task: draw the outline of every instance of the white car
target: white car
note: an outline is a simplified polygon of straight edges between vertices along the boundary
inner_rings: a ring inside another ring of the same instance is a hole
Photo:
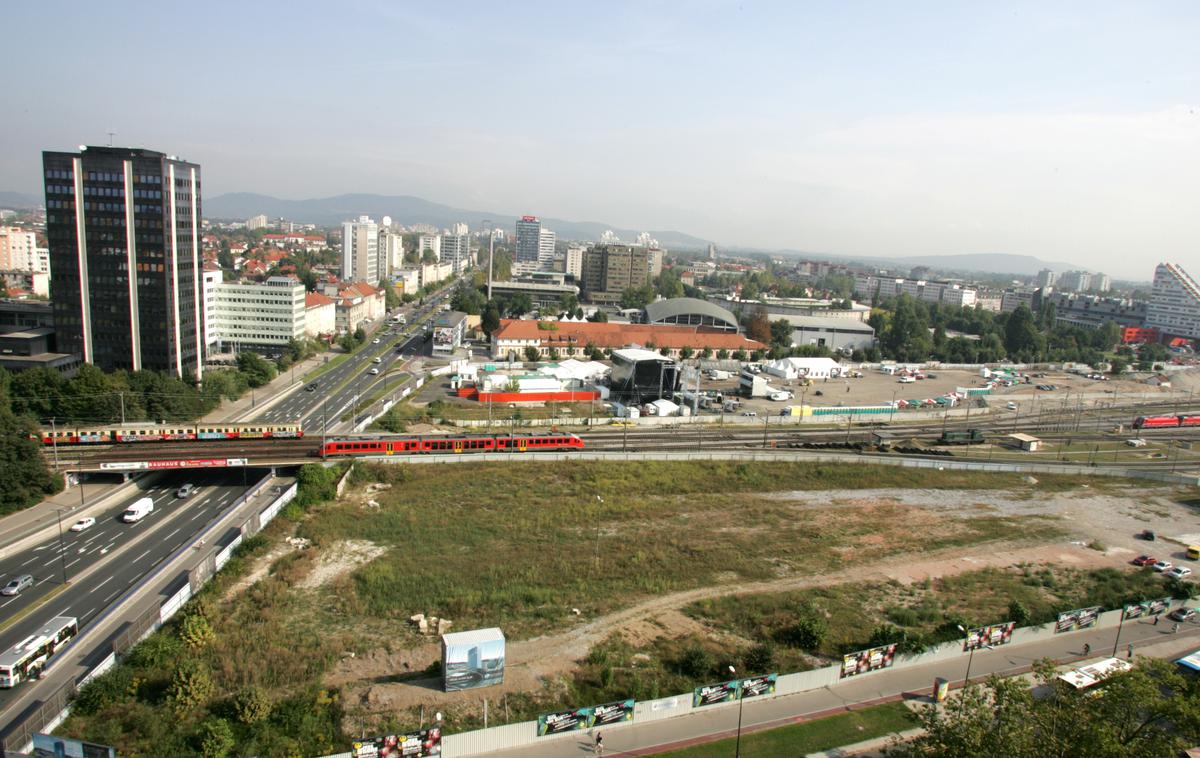
[[[1154,563],[1152,567],[1154,571],[1159,572],[1164,572],[1172,568],[1173,564],[1168,561],[1161,560],[1155,563]]]
[[[783,391],[776,391],[769,394],[769,399],[773,401],[783,401],[793,399],[793,395],[791,392]]]
[[[911,376],[901,376],[898,381],[900,383],[915,383],[916,379]]]
[[[371,368],[369,372],[369,374],[374,375],[378,375],[381,371],[377,368]]]
[[[372,340],[372,344],[380,344],[381,340],[381,339],[377,337]]]
[[[1005,409],[1014,411],[1018,409],[1017,403],[1013,402],[1008,402]]]
[[[1166,571],[1164,575],[1173,579],[1183,579],[1189,576],[1193,573],[1190,568],[1182,566],[1177,566]]]
[[[95,517],[86,517],[80,519],[70,527],[70,531],[77,532],[81,532],[95,525],[96,521]]]

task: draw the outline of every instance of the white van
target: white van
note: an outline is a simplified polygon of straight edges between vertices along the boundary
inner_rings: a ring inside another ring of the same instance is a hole
[[[123,513],[121,519],[126,523],[134,523],[140,520],[153,511],[154,505],[153,499],[149,497],[145,497],[138,500]]]

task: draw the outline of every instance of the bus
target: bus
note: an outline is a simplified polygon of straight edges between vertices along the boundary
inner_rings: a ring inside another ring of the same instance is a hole
[[[37,678],[40,674],[49,658],[68,644],[78,634],[78,620],[74,617],[58,616],[51,619],[37,632],[0,655],[0,688],[12,688],[24,680]]]

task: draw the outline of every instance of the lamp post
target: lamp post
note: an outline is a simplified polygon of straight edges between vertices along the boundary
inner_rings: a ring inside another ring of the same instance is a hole
[[[60,508],[55,508],[56,512],[58,525],[58,534],[60,561],[63,579],[63,584],[66,585],[68,580],[67,577],[65,559],[65,548],[63,540],[63,535],[61,523],[61,518],[62,512]]]
[[[893,390],[892,397],[890,412],[889,417],[889,424],[894,423],[894,416],[896,408],[896,399],[897,391]]]
[[[968,630],[959,623],[957,627],[963,634],[970,648],[967,667],[964,681],[963,690],[965,691],[969,685],[970,677],[970,672],[975,646],[970,644],[970,636]],[[962,702],[960,698],[960,704]]]
[[[737,694],[739,702],[738,722],[735,745],[735,758],[740,758],[740,733],[742,725],[742,720],[744,699],[741,697],[740,686],[740,681],[737,688]],[[736,677],[737,675],[736,669],[731,665],[728,668],[729,672]]]
[[[1119,620],[1118,628],[1115,636],[1112,656],[1116,658],[1118,648],[1125,615],[1124,607],[1122,607],[1121,614]]]

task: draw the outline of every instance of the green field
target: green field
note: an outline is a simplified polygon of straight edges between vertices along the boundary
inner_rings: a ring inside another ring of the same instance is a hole
[[[802,756],[809,753],[828,750],[912,729],[918,726],[912,711],[901,702],[893,702],[806,722],[753,733],[743,733],[740,742],[740,755],[746,758],[777,758],[783,756]],[[696,746],[659,754],[663,758],[727,758],[735,753],[735,739],[724,739]]]

